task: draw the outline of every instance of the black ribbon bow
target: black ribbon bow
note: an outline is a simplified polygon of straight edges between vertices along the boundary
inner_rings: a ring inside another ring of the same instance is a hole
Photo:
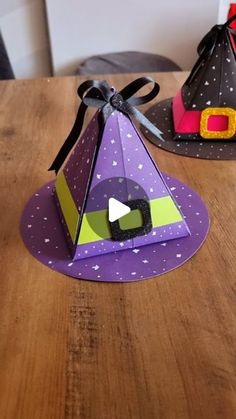
[[[234,38],[236,38],[236,31],[229,25],[236,19],[236,15],[234,15],[226,21],[223,25],[214,25],[212,28],[204,37],[200,42],[197,48],[197,50],[199,57],[190,74],[186,82],[187,85],[190,85],[198,72],[203,63],[212,55],[215,47],[220,40],[223,35],[228,32],[231,33]]]
[[[147,129],[164,142],[161,136],[162,132],[156,127],[135,107],[147,103],[156,97],[160,89],[159,85],[150,77],[141,77],[130,83],[119,92],[115,92],[114,88],[111,88],[106,81],[90,80],[86,81],[79,86],[77,92],[81,100],[81,103],[72,129],[58,153],[49,170],[53,170],[57,173],[75,144],[80,135],[83,125],[85,114],[88,107],[94,107],[100,109],[98,116],[99,128],[101,138],[104,126],[108,118],[115,109],[139,121],[141,125]],[[149,83],[154,85],[151,91],[144,96],[134,96],[136,92]]]

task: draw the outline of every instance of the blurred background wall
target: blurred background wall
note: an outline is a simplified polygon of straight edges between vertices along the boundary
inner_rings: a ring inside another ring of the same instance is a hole
[[[3,38],[9,57],[16,78],[30,78],[51,75],[51,62],[49,44],[47,32],[47,25],[44,0],[0,0],[0,26]]]
[[[196,47],[201,38],[212,25],[219,21],[224,21],[230,0],[121,0],[117,1],[101,0],[0,0],[0,26],[3,37],[16,78],[30,78],[44,76],[74,74],[79,62],[90,55],[109,52],[115,52],[125,50],[135,50],[151,52],[164,55],[172,59],[184,69],[189,69],[193,64],[196,57]]]
[[[204,34],[217,20],[219,0],[104,0],[70,0],[68,4],[63,0],[46,0],[52,50],[52,61],[55,74],[60,75],[66,74],[75,66],[78,56],[82,58],[89,55],[126,50],[136,50],[150,52],[164,55],[172,59],[184,69],[190,68],[196,56],[196,46]]]

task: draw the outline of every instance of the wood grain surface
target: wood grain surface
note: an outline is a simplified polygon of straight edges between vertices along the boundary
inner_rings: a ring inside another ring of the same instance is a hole
[[[120,284],[98,283],[73,279],[52,271],[32,257],[25,248],[19,233],[19,222],[24,205],[37,188],[53,178],[47,169],[71,127],[78,107],[77,86],[84,78],[68,77],[25,81],[0,82],[0,177],[1,181],[0,220],[0,419],[179,419],[192,418],[197,419],[236,418],[236,237],[236,162],[200,160],[178,156],[161,150],[147,143],[161,169],[185,182],[202,196],[209,209],[211,220],[211,228],[206,243],[195,256],[180,268],[160,277],[134,283]],[[174,94],[186,78],[186,73],[152,74],[162,87],[157,100],[163,99]],[[137,77],[137,75],[107,76],[111,84],[120,87]],[[143,111],[151,104],[142,107]]]

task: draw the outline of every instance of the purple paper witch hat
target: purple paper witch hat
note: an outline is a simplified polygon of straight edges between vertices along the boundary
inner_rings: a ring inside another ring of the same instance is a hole
[[[147,138],[160,147],[178,154],[203,158],[236,159],[236,94],[236,58],[235,47],[236,31],[230,26],[236,18],[236,14],[223,25],[216,25],[207,33],[198,46],[199,57],[189,76],[175,97],[167,99],[153,106],[147,111],[146,116],[162,130],[165,141],[163,143],[148,130],[144,131]]]
[[[106,82],[90,81],[83,83],[78,90],[82,102],[73,128],[50,169],[57,172],[76,142],[81,130],[84,116],[87,106],[95,106],[99,109],[76,145],[63,169],[57,176],[54,193],[62,222],[74,260],[173,239],[188,236],[190,233],[184,218],[164,180],[143,142],[142,138],[130,118],[135,117],[139,122],[161,138],[161,134],[134,106],[145,103],[155,97],[160,87],[149,78],[140,78],[131,83],[118,93],[109,87]],[[110,205],[111,199],[128,208],[128,215],[111,220],[108,209]],[[154,83],[154,88],[148,95],[141,97],[133,97],[141,87],[150,82]]]

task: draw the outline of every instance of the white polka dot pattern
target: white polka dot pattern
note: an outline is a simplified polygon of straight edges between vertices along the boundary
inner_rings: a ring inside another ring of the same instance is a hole
[[[195,254],[206,238],[209,226],[209,217],[205,206],[198,195],[187,186],[176,179],[165,175],[164,178],[168,185],[172,189],[178,204],[182,209],[191,232],[191,236],[166,242],[158,243],[131,249],[93,257],[74,262],[71,258],[70,253],[52,196],[53,182],[42,187],[38,192],[33,195],[26,206],[21,219],[21,234],[25,244],[33,256],[51,269],[73,277],[98,281],[121,282],[141,280],[168,272],[180,266]]]

